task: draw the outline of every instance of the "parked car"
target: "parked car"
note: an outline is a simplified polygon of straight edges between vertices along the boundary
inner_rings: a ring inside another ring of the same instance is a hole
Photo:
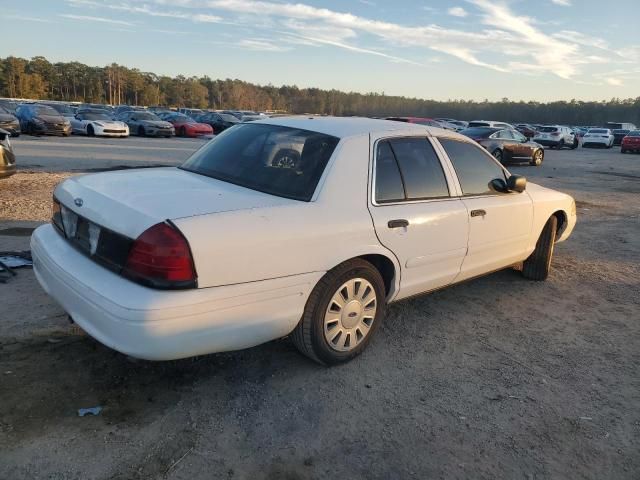
[[[243,121],[245,116],[252,116],[250,117],[260,116],[257,112],[248,110],[223,110],[221,113],[235,116],[238,120]]]
[[[184,114],[175,112],[161,115],[161,118],[173,125],[177,136],[186,137],[197,137],[205,135],[213,135],[213,129],[209,124],[196,122],[193,118]]]
[[[521,133],[515,130],[486,127],[476,127],[463,130],[460,133],[476,141],[495,157],[499,162],[503,163],[512,160],[525,158],[532,166],[538,166],[542,165],[544,158],[544,148],[543,146],[528,139]]]
[[[587,131],[583,138],[583,147],[587,148],[596,146],[608,148],[612,148],[614,143],[614,136],[610,129],[596,128]]]
[[[632,152],[636,153],[640,152],[640,130],[633,130],[628,133],[623,139],[621,143],[621,153]]]
[[[15,156],[10,141],[11,132],[0,128],[0,178],[6,178],[12,175],[16,172],[16,165]]]
[[[477,127],[484,127],[503,128],[516,129],[513,125],[503,122],[492,121],[482,120],[475,120],[468,123],[468,128]]]
[[[20,122],[21,132],[33,135],[60,135],[67,136],[71,135],[71,126],[69,121],[54,109],[50,106],[37,103],[20,104],[16,109],[16,115]]]
[[[15,100],[4,99],[0,99],[0,107],[2,107],[10,113],[15,115],[15,112],[18,105],[18,102],[14,101]]]
[[[631,130],[629,129],[613,129],[612,132],[614,139],[613,145],[621,145],[623,138],[629,134]]]
[[[227,129],[241,122],[239,119],[233,115],[215,112],[208,112],[202,115],[197,116],[195,120],[200,123],[203,123],[211,126],[214,134],[218,134]]]
[[[176,112],[181,113],[194,119],[198,116],[207,113],[201,109],[187,108],[179,108]]]
[[[527,182],[524,177],[512,175],[478,144],[456,132],[371,119],[304,116],[279,118],[241,124],[210,141],[179,167],[132,170],[71,177],[55,187],[52,223],[36,229],[30,241],[36,277],[44,288],[88,334],[110,347],[133,357],[162,360],[240,349],[289,335],[301,352],[322,364],[344,363],[363,351],[382,322],[387,304],[517,264],[526,278],[544,281],[549,273],[554,244],[568,238],[576,222],[575,202],[570,196]],[[264,162],[271,155],[291,158],[292,162]]]
[[[129,128],[127,124],[120,121],[112,120],[105,110],[81,110],[70,120],[73,133],[90,136],[125,137],[129,137]]]
[[[20,123],[17,117],[12,113],[8,110],[1,106],[0,107],[0,128],[10,132],[11,136],[15,136],[16,137],[20,135],[21,131],[20,127]]]
[[[421,117],[387,117],[385,120],[400,122],[415,124],[419,125],[430,126],[438,128],[444,128],[439,122],[434,119]]]
[[[516,126],[515,124],[515,129],[526,137],[530,139],[534,137],[537,131],[536,130],[532,125],[528,124],[517,124]]]
[[[544,146],[560,149],[567,147],[574,149],[578,147],[579,143],[573,131],[569,127],[557,125],[546,125],[539,128],[533,138],[533,141]]]
[[[61,115],[66,118],[70,121],[75,115],[75,110],[70,105],[62,103],[56,102],[41,102],[42,104],[47,105],[51,107],[55,110]]]
[[[144,112],[148,111],[143,107],[134,106],[126,105],[119,105],[114,109],[113,114],[113,119],[118,120],[122,120],[122,117],[128,112],[135,111]]]
[[[119,120],[127,124],[129,128],[130,134],[141,136],[161,136],[168,138],[175,135],[175,130],[172,124],[161,119],[153,113],[146,111],[130,110],[125,112],[118,116]]]
[[[460,132],[460,131],[465,129],[468,128],[468,122],[464,121],[449,119],[450,120],[445,120],[450,124],[455,127],[456,131]],[[439,121],[439,118],[435,120]]]

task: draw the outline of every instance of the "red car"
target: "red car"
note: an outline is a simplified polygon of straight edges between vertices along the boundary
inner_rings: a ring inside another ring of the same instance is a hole
[[[197,122],[187,115],[180,113],[172,113],[163,116],[162,119],[171,123],[174,127],[176,136],[189,137],[197,137],[205,135],[213,135],[213,130],[211,126],[207,124]]]
[[[621,147],[621,153],[632,152],[640,152],[640,130],[633,130],[628,133],[622,140]]]

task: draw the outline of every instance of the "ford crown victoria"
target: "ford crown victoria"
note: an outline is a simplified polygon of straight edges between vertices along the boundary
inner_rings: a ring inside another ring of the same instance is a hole
[[[364,350],[383,320],[387,304],[511,266],[519,266],[526,279],[546,280],[555,244],[568,238],[577,220],[572,197],[528,182],[523,177],[512,175],[477,143],[455,132],[406,123],[371,119],[318,117],[284,117],[241,124],[226,130],[199,150],[180,167],[120,171],[72,177],[55,188],[52,224],[38,227],[31,240],[35,272],[42,286],[87,333],[111,348],[138,358],[164,360],[245,348],[289,335],[303,354],[325,365],[348,361]]]

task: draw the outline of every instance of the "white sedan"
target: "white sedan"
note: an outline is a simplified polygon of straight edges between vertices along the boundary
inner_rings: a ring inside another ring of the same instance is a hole
[[[72,133],[93,136],[124,137],[129,137],[129,128],[126,123],[119,121],[112,120],[106,112],[97,110],[85,110],[77,113],[74,117],[70,119],[72,129]]]
[[[52,224],[39,227],[30,239],[35,272],[41,285],[87,333],[107,346],[134,357],[163,360],[245,348],[289,335],[303,354],[325,365],[348,361],[364,349],[383,320],[386,304],[516,265],[526,279],[546,280],[555,243],[567,239],[576,224],[576,206],[571,196],[527,182],[524,177],[512,175],[481,147],[461,134],[436,128],[375,119],[316,117],[283,117],[241,124],[218,135],[177,168],[142,169],[77,176],[64,181],[55,189]]]
[[[610,129],[597,128],[595,129],[589,129],[583,137],[583,147],[589,147],[598,146],[608,148],[612,148],[614,144],[615,137]]]

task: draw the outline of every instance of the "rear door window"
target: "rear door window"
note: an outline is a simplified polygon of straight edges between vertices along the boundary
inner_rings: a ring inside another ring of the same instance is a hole
[[[449,193],[448,186],[440,161],[430,142],[425,138],[401,138],[379,141],[376,152],[376,165],[375,198],[378,203],[396,202],[406,200],[419,200],[448,197]]]
[[[464,196],[486,195],[494,193],[489,186],[490,182],[494,179],[499,178],[506,181],[505,171],[499,166],[497,162],[480,147],[470,143],[440,137],[439,141],[447,153],[453,165],[460,183]]]
[[[405,193],[403,183],[398,165],[392,150],[388,141],[383,141],[378,143],[376,155],[375,190],[375,198],[377,203],[385,203],[405,200]]]
[[[430,142],[425,138],[403,138],[390,140],[390,144],[399,166],[404,182],[407,199],[412,200],[445,197],[449,196],[447,182],[440,162]]]

